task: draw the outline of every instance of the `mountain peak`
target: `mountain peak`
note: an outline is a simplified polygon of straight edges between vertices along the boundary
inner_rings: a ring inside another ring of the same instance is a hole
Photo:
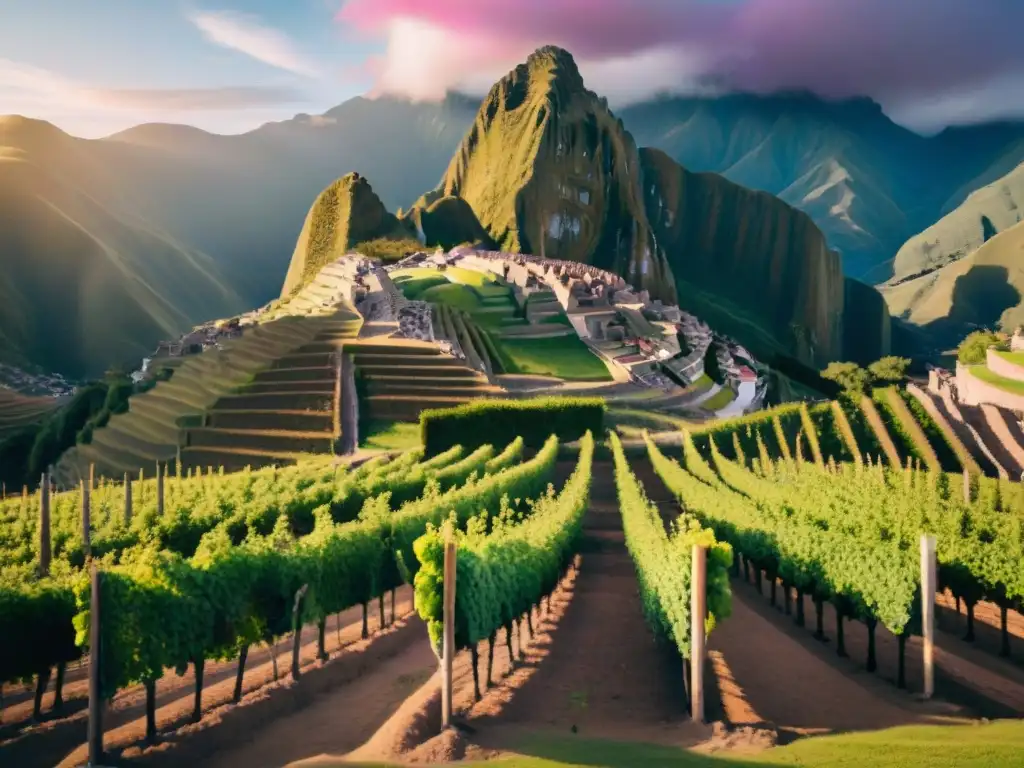
[[[71,140],[70,136],[53,124],[44,120],[30,118],[19,115],[0,115],[0,146],[11,146],[27,150],[36,149],[60,141]]]
[[[492,95],[497,91],[502,91],[507,94],[506,99],[519,103],[527,99],[529,93],[555,93],[562,97],[570,98],[573,94],[587,94],[583,79],[572,55],[564,49],[553,45],[540,47],[528,56],[525,62],[519,64],[507,75],[496,83],[492,90]]]

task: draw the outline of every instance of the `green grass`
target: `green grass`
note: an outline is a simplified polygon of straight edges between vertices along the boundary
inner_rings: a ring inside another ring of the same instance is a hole
[[[705,411],[715,412],[729,405],[736,397],[736,394],[730,387],[724,387],[699,405]]]
[[[969,372],[980,380],[1012,394],[1019,395],[1024,395],[1024,381],[1017,380],[1008,378],[995,373],[983,365],[968,367]],[[1018,353],[1006,353],[1009,354],[1020,354]]]
[[[369,449],[388,450],[406,450],[421,446],[421,437],[419,423],[376,421],[369,421],[365,426],[360,442],[360,447]]]
[[[592,381],[608,381],[612,378],[605,364],[575,335],[539,339],[493,338],[506,373],[528,374],[552,376],[567,380]]]
[[[632,408],[621,408],[611,407],[608,412],[607,420],[609,427],[622,428],[645,429],[660,431],[675,431],[683,428],[693,430],[697,425],[679,417],[655,411],[649,411]]]
[[[496,275],[490,275],[483,272],[457,267],[448,267],[444,273],[450,281],[457,283],[468,285],[478,288],[495,288],[504,293],[509,293],[511,290],[500,282]]]
[[[449,281],[439,274],[435,273],[419,277],[409,277],[395,278],[394,283],[406,298],[412,300],[418,300],[425,291],[436,286],[447,284]],[[422,270],[425,272],[433,272],[430,270]]]
[[[445,284],[439,285],[426,289],[422,295],[422,299],[434,303],[442,303],[454,308],[473,314],[479,311],[481,305],[477,294],[470,288],[463,285],[448,282]]]
[[[1021,765],[1021,756],[1024,752],[1024,722],[1007,720],[985,724],[954,726],[906,726],[878,731],[807,738],[754,755],[730,757],[698,753],[675,747],[632,742],[619,742],[568,736],[535,734],[523,737],[516,745],[517,756],[490,761],[462,763],[467,768],[494,766],[504,768],[577,768],[582,765],[597,768],[765,768],[775,766],[830,768],[1005,768]],[[354,764],[363,768],[385,768],[384,764]]]

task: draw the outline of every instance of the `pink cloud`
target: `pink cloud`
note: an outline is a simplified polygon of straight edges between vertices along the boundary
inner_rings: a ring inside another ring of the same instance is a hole
[[[1023,0],[682,0],[387,0],[348,0],[338,15],[341,22],[365,33],[383,35],[390,42],[381,71],[387,88],[400,90],[411,64],[402,57],[419,60],[418,90],[445,90],[483,73],[501,73],[543,43],[560,45],[573,52],[590,87],[601,93],[603,83],[588,78],[588,71],[610,73],[613,68],[599,66],[612,60],[625,67],[647,63],[635,72],[635,98],[641,98],[656,90],[685,91],[706,80],[730,89],[765,91],[806,88],[827,96],[869,95],[889,105],[940,98],[946,93],[1006,78],[1008,73],[1024,73],[1024,47],[1018,38],[1024,26]],[[411,30],[420,30],[434,48],[419,47]]]

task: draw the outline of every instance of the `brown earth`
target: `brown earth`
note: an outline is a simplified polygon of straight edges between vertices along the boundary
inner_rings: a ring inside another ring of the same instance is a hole
[[[80,751],[86,739],[87,715],[85,709],[87,686],[83,670],[78,679],[65,686],[65,716],[34,724],[25,721],[31,714],[31,701],[24,701],[5,711],[5,720],[20,716],[23,721],[18,725],[9,725],[0,735],[0,763],[22,766],[52,766]],[[117,749],[141,740],[145,732],[145,693],[141,685],[119,691],[103,716],[107,747]],[[161,732],[174,730],[186,723],[191,713],[194,693],[194,671],[190,668],[180,677],[169,669],[157,684],[157,726]],[[324,645],[333,659],[342,650],[348,651],[361,646],[362,608],[357,606],[329,619]],[[231,700],[237,669],[237,659],[227,662],[208,663],[205,668],[203,702],[204,712]],[[263,646],[250,648],[242,692],[249,695],[274,680],[270,649]],[[316,666],[317,634],[315,624],[304,628],[301,656],[304,666]],[[290,637],[276,643],[276,656],[280,678],[288,678],[291,661]],[[411,590],[407,587],[398,591],[395,608],[399,617],[411,611]],[[381,626],[375,603],[370,608],[369,627],[372,633]],[[52,689],[44,699],[44,709],[52,706]],[[391,604],[389,598],[384,606],[387,619],[391,617]]]

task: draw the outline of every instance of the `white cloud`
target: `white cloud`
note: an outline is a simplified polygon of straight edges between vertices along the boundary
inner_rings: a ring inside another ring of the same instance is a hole
[[[925,133],[937,132],[948,125],[971,124],[983,121],[1009,119],[1014,120],[1024,118],[1024,108],[1018,106],[1024,104],[1024,73],[1019,71],[992,78],[982,83],[950,90],[942,94],[899,103],[882,103],[888,115],[897,122]]]
[[[192,12],[188,18],[210,42],[242,53],[271,66],[310,78],[321,77],[318,68],[298,51],[292,41],[280,31],[265,25],[255,16],[228,11]]]
[[[103,135],[139,122],[152,121],[168,122],[193,121],[198,113],[229,115],[237,113],[240,128],[252,121],[253,111],[264,112],[288,104],[306,101],[305,95],[292,88],[265,86],[230,86],[199,88],[178,88],[136,89],[95,87],[29,64],[0,58],[0,108],[3,112],[48,120],[82,134]]]
[[[448,30],[416,19],[397,17],[389,23],[386,50],[376,73],[376,89],[383,92],[402,95],[421,100],[442,98],[447,90],[452,88],[475,93],[486,92],[494,82],[522,60],[529,50],[497,57],[490,42],[477,37],[457,38]]]
[[[442,98],[447,90],[456,90],[476,95],[486,93],[494,83],[523,61],[537,47],[530,42],[491,38],[481,34],[462,36],[443,28],[417,19],[397,17],[388,23],[386,48],[375,73],[377,90],[423,100]],[[596,60],[579,59],[577,62],[587,87],[616,105],[638,101],[662,92],[703,92],[708,89],[700,85],[701,76],[707,71],[707,61],[703,55],[677,47],[656,47],[625,56]]]

